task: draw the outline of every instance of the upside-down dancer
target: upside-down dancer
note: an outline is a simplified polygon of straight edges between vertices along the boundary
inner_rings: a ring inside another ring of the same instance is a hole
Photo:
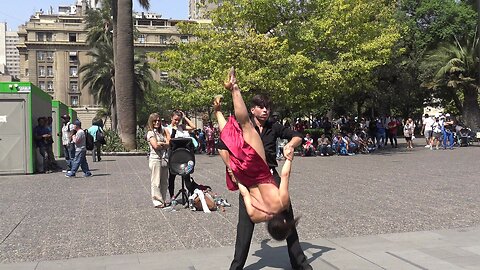
[[[246,210],[253,223],[269,221],[268,228],[271,235],[278,240],[285,239],[298,220],[287,221],[281,212],[289,208],[290,201],[288,189],[292,159],[286,160],[281,173],[281,183],[277,185],[267,164],[264,147],[261,139],[249,117],[248,112],[236,80],[234,68],[229,72],[229,80],[224,86],[231,91],[234,107],[235,117],[229,117],[228,123],[221,111],[221,96],[217,96],[214,101],[214,111],[218,121],[220,132],[220,138],[228,150],[218,150],[227,167],[227,185],[230,190],[239,189],[245,203]]]

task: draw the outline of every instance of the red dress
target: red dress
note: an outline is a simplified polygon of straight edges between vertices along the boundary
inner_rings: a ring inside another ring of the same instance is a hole
[[[268,165],[249,144],[244,141],[241,128],[236,120],[233,116],[230,116],[227,123],[221,132],[220,137],[228,149],[230,156],[230,167],[237,181],[248,187],[255,185],[269,183],[276,185]],[[227,188],[232,191],[238,189],[238,187],[227,172],[226,177]]]

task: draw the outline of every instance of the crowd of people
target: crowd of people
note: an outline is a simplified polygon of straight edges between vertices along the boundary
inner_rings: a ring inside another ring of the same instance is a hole
[[[299,150],[303,156],[319,156],[367,154],[389,146],[392,148],[398,148],[398,136],[404,137],[406,149],[414,149],[415,135],[420,135],[425,137],[425,147],[432,149],[452,149],[456,145],[468,145],[469,141],[462,141],[465,137],[465,130],[471,133],[467,136],[472,136],[471,132],[463,124],[447,113],[445,114],[430,115],[426,114],[420,119],[416,121],[411,118],[402,119],[398,117],[390,116],[385,116],[373,118],[341,117],[332,121],[327,117],[320,117],[311,122],[298,119],[293,126],[286,120],[283,125],[290,126],[295,130],[305,134],[303,140],[302,146]],[[280,139],[277,143],[277,159],[282,159],[282,148],[285,142]],[[321,133],[316,139],[307,131],[313,129],[322,129]]]
[[[106,142],[99,140],[103,135],[103,122],[100,118],[94,120],[91,127],[86,130],[82,129],[82,124],[78,119],[72,122],[69,115],[64,115],[61,117],[62,123],[62,127],[58,134],[52,134],[52,129],[53,117],[39,117],[37,120],[38,124],[34,127],[33,132],[36,149],[35,150],[36,155],[37,173],[49,173],[62,171],[66,177],[75,177],[77,170],[81,167],[85,177],[90,177],[92,174],[89,169],[86,158],[87,144],[87,136],[91,136],[93,141],[92,158],[94,162],[101,161],[101,146]],[[55,137],[62,138],[56,143],[61,143],[66,163],[63,168],[55,158],[53,147]]]

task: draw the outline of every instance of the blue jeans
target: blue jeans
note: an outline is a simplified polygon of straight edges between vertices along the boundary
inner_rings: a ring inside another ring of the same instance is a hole
[[[72,162],[71,173],[69,174],[74,175],[76,175],[75,174],[79,168],[80,167],[85,174],[89,174],[90,172],[86,158],[86,150],[75,151],[75,156]]]
[[[331,146],[329,145],[320,145],[319,149],[320,153],[321,154],[326,155],[330,155],[332,151],[331,148]]]
[[[67,165],[67,170],[71,170],[73,161],[75,156],[75,145],[72,143],[67,144],[69,145],[64,146],[65,153],[64,151],[64,153]]]
[[[453,132],[452,132],[449,130],[443,130],[443,147],[446,148],[447,148],[447,139],[450,143],[448,147],[451,148],[453,148],[454,143]]]

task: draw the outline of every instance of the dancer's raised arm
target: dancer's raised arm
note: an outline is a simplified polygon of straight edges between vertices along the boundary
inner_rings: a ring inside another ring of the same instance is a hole
[[[271,219],[272,219],[273,215],[259,210],[252,205],[252,197],[247,187],[240,183],[238,183],[239,190],[243,198],[245,205],[246,210],[250,218],[253,223],[258,223],[267,221]]]

